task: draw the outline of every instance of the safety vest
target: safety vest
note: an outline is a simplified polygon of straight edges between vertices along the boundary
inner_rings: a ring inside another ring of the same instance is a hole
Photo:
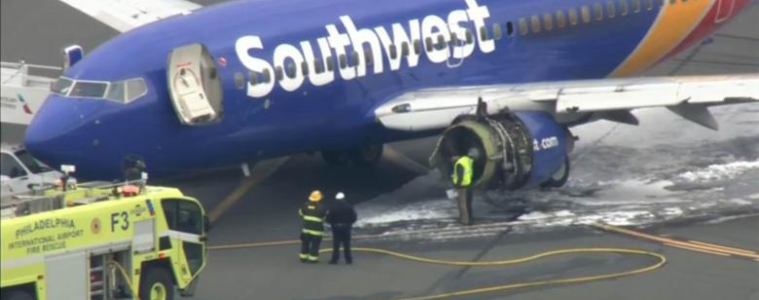
[[[464,186],[465,187],[471,185],[472,178],[473,174],[473,159],[467,156],[463,156],[457,160],[454,166],[452,177],[454,184],[459,183],[458,173],[457,170],[459,166],[463,167],[464,171],[464,175],[460,182],[460,186]]]
[[[299,213],[301,215],[303,222],[303,226],[302,233],[318,236],[322,236],[324,231],[324,217],[326,216],[327,210],[323,204],[319,203],[311,202],[307,202],[300,208]]]

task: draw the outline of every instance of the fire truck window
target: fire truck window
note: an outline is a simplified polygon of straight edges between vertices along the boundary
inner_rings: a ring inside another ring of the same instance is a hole
[[[199,271],[203,264],[204,252],[203,248],[201,244],[189,243],[183,243],[183,248],[191,274],[195,275]]]
[[[176,224],[177,204],[177,200],[163,200],[162,205],[166,219],[167,224],[170,230],[176,230]]]
[[[203,234],[203,220],[199,206],[192,202],[184,200],[163,200],[162,204],[168,225],[169,229],[186,233],[201,235]]]
[[[27,175],[25,170],[23,168],[14,158],[7,154],[3,153],[0,157],[0,166],[2,173],[2,175],[7,176],[11,178],[15,178]]]
[[[177,230],[183,232],[201,235],[203,234],[203,220],[200,209],[197,204],[189,201],[180,201],[179,205],[177,223]]]

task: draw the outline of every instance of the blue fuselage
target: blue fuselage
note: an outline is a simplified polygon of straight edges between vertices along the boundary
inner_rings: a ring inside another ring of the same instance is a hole
[[[230,165],[305,152],[354,147],[367,141],[384,142],[412,137],[384,130],[376,121],[373,109],[404,93],[425,88],[601,78],[627,75],[630,70],[641,71],[676,49],[666,45],[657,53],[635,53],[668,41],[658,41],[656,24],[678,12],[669,6],[696,4],[684,3],[647,6],[645,0],[612,1],[613,9],[603,0],[471,0],[361,1],[332,0],[328,1],[238,1],[209,7],[185,16],[173,17],[129,31],[107,42],[65,72],[64,77],[76,80],[116,81],[131,78],[144,78],[148,94],[127,104],[99,99],[52,95],[28,129],[26,144],[35,156],[51,165],[76,164],[79,177],[110,179],[121,177],[123,157],[134,154],[145,160],[149,172],[155,176]],[[223,89],[223,117],[212,125],[190,126],[181,124],[171,102],[167,77],[168,57],[172,50],[195,42],[204,45],[216,62]],[[697,29],[716,24],[699,19],[688,32],[673,43],[676,47],[701,37],[691,36]],[[250,76],[260,76],[269,68],[270,82],[250,84]],[[704,19],[720,1],[710,2],[701,15]],[[316,75],[317,63],[322,62],[323,72]],[[333,60],[331,72],[323,61]],[[307,62],[306,76],[300,60]],[[244,85],[234,79],[245,78]]]

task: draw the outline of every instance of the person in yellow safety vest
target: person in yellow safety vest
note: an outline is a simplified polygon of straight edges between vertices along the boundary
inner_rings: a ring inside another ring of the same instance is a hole
[[[324,230],[324,219],[327,213],[327,207],[321,203],[323,196],[320,191],[316,190],[310,194],[308,201],[301,206],[299,213],[303,220],[302,231],[300,236],[301,242],[301,249],[299,257],[302,263],[317,263],[319,259],[319,252]]]
[[[464,225],[470,225],[472,220],[472,190],[474,167],[474,160],[478,155],[478,151],[473,148],[468,151],[468,155],[458,156],[454,156],[454,165],[452,177],[453,184],[457,193],[456,197],[460,215],[459,218],[459,222]]]

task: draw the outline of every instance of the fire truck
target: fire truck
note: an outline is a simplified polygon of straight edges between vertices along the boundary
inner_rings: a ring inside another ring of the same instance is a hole
[[[177,292],[182,296],[192,296],[200,274],[206,263],[206,235],[208,223],[203,206],[198,200],[186,196],[176,188],[148,186],[142,180],[138,186],[135,182],[74,188],[66,186],[38,191],[3,199],[1,224],[2,242],[0,257],[0,299],[5,300],[112,300],[116,299],[171,300]]]

